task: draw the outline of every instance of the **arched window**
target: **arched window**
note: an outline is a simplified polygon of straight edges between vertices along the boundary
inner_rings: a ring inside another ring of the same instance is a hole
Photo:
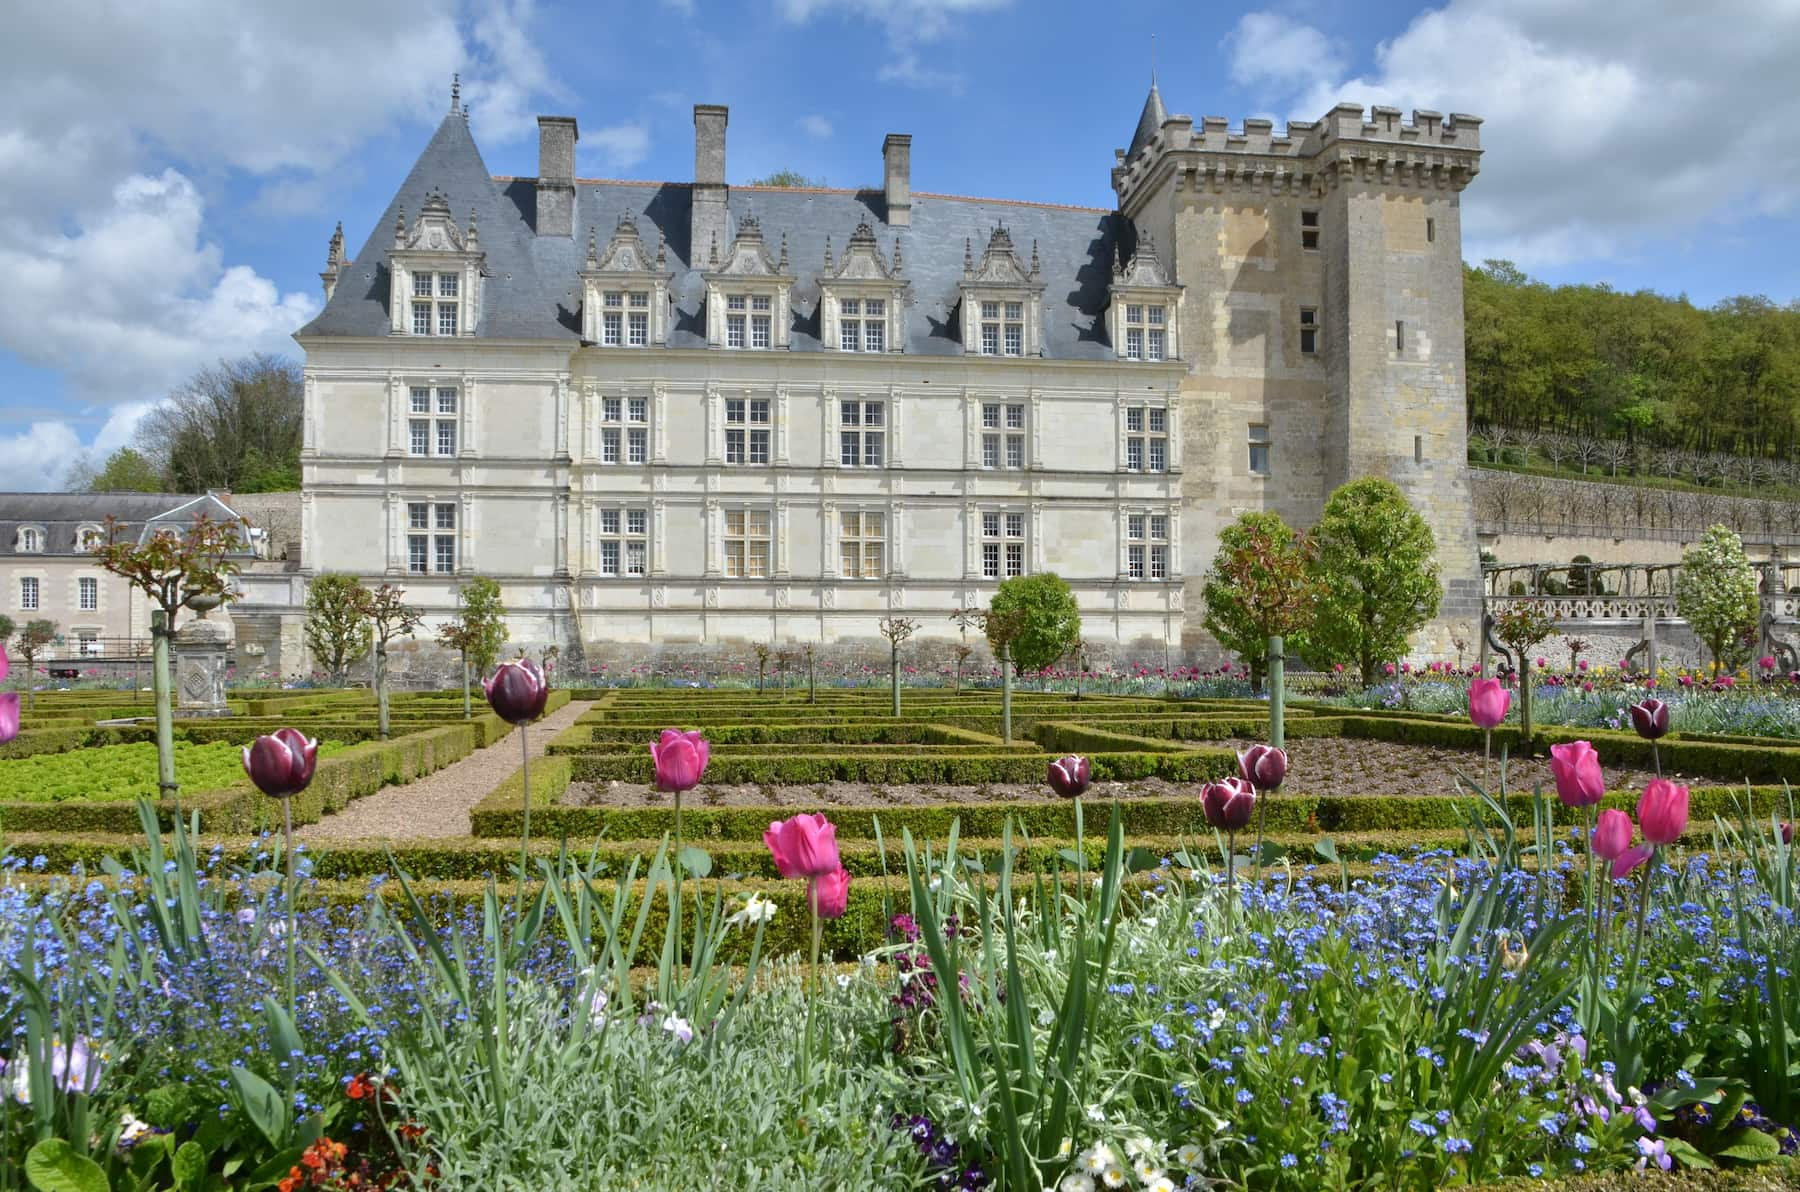
[[[43,531],[36,527],[22,527],[19,532],[17,542],[17,550],[22,553],[39,553],[43,551],[45,537]]]

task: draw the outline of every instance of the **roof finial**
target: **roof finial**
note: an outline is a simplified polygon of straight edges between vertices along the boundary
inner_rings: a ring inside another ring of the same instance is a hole
[[[466,234],[466,246],[472,251],[477,247],[478,241],[477,219],[475,210],[472,206]]]
[[[711,233],[711,241],[709,257],[709,263],[716,267],[718,263],[718,234],[716,230]]]
[[[1038,252],[1038,241],[1034,238],[1032,244],[1032,252],[1030,268],[1030,274],[1035,277],[1040,273],[1040,264]]]
[[[666,234],[659,233],[659,244],[657,253],[656,262],[659,271],[666,266]]]
[[[897,276],[903,269],[902,247],[900,237],[896,234],[895,243],[895,249],[893,261],[893,274]]]
[[[404,247],[406,235],[406,224],[404,207],[398,208],[395,230],[395,247]]]
[[[597,265],[597,246],[596,239],[597,233],[594,226],[590,224],[590,232],[587,245],[586,260],[588,269],[595,269]]]
[[[787,237],[786,232],[782,231],[778,267],[781,271],[785,273],[789,265]]]
[[[831,243],[831,239],[828,233],[825,239],[824,250],[824,269],[827,273],[833,270],[833,257]]]
[[[1151,64],[1152,86],[1154,87],[1157,81],[1156,70],[1156,33],[1151,33],[1150,38],[1151,45],[1150,54]]]
[[[965,272],[972,272],[973,268],[973,264],[970,239],[965,236],[965,245],[964,264]]]
[[[450,115],[464,114],[460,100],[460,74],[456,72],[453,76],[453,81],[450,111]]]

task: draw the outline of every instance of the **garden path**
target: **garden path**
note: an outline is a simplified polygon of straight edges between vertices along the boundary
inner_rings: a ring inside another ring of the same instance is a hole
[[[469,836],[471,829],[469,810],[521,766],[521,752],[515,734],[510,735],[413,783],[391,786],[351,802],[341,811],[300,829],[297,834],[304,841],[385,837],[394,839]],[[587,702],[573,701],[532,725],[528,740],[532,758],[542,757],[548,742],[592,706]]]

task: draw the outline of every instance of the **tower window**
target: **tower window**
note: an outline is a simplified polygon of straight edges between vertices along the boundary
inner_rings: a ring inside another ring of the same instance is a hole
[[[1299,312],[1300,353],[1309,355],[1317,353],[1318,322],[1316,308],[1302,307]]]
[[[1304,210],[1300,212],[1301,234],[1301,245],[1304,250],[1317,251],[1319,247],[1319,237],[1320,233],[1319,214],[1318,210]]]
[[[1427,242],[1435,242],[1435,218],[1427,218],[1425,222],[1426,226],[1426,238]]]
[[[1421,435],[1415,435],[1413,441],[1413,456],[1415,464],[1421,464],[1423,461],[1423,440]]]
[[[1397,320],[1395,324],[1395,349],[1397,353],[1405,352],[1405,325],[1403,320]]]
[[[1264,424],[1252,424],[1249,428],[1248,440],[1249,454],[1249,469],[1252,474],[1266,476],[1271,474],[1271,440],[1268,426]]]

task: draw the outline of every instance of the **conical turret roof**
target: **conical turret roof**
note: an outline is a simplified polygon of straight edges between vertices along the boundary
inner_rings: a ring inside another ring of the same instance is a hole
[[[1155,138],[1167,117],[1167,113],[1154,78],[1126,156],[1128,161],[1135,156],[1141,147]]]

